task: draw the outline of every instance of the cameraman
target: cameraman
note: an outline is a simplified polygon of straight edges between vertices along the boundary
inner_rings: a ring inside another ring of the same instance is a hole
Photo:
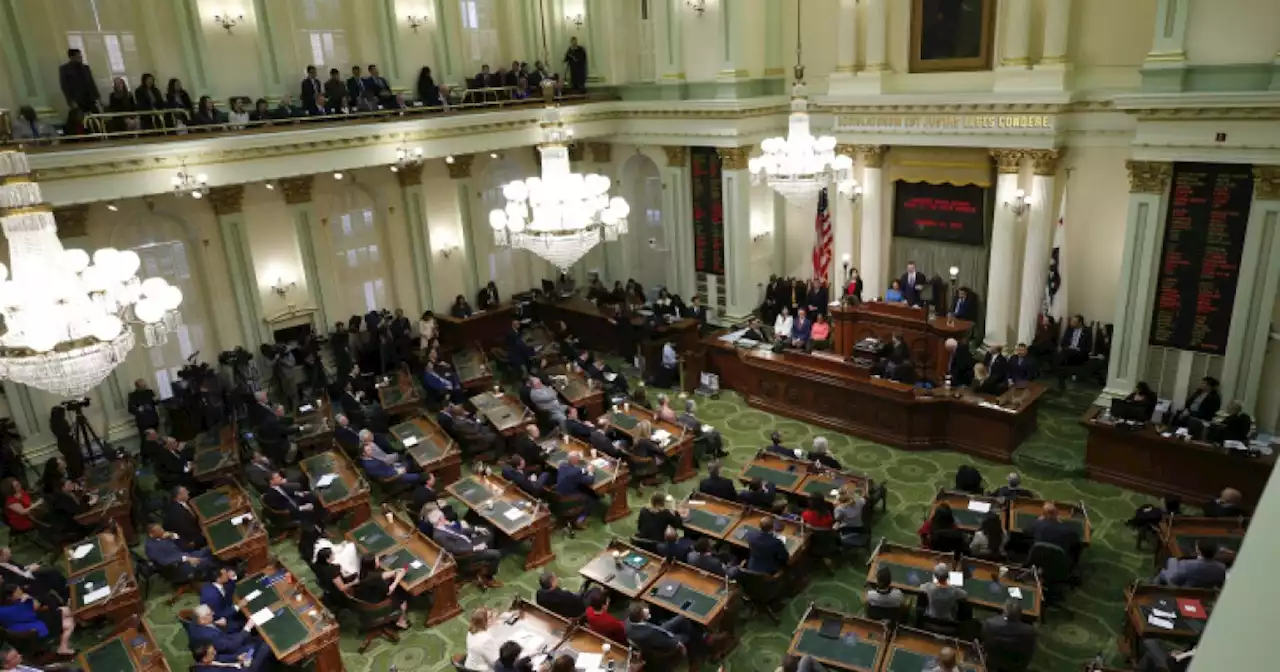
[[[149,388],[145,380],[140,378],[135,381],[135,389],[128,394],[127,408],[129,413],[134,416],[139,437],[143,437],[147,429],[159,429],[160,423],[155,392]]]
[[[50,428],[55,437],[58,449],[66,464],[68,477],[72,480],[78,480],[83,476],[85,468],[85,461],[81,446],[74,436],[71,425],[67,418],[67,408],[60,404],[52,407],[49,422]]]

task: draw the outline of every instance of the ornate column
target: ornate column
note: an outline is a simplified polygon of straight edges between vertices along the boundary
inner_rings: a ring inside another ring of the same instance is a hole
[[[1114,326],[1106,386],[1096,403],[1106,406],[1110,399],[1127,395],[1144,374],[1154,292],[1158,278],[1157,267],[1160,252],[1167,196],[1173,165],[1165,162],[1127,161],[1130,187],[1121,274],[1116,283],[1116,306],[1112,322]]]
[[[696,293],[694,249],[694,236],[692,222],[688,147],[683,146],[663,146],[666,162],[661,171],[663,187],[663,206],[668,218],[673,224],[669,241],[672,257],[668,270],[669,281],[674,291],[687,298]]]
[[[466,284],[466,295],[471,298],[476,295],[481,285],[476,254],[473,225],[473,214],[471,210],[473,187],[471,173],[474,155],[452,155],[452,162],[446,161],[448,172],[455,185],[459,214],[459,223],[462,229],[462,243],[466,269],[463,274]]]
[[[1059,155],[1058,150],[1032,150],[1027,153],[1033,168],[1032,184],[1028,200],[1030,204],[1023,259],[1020,305],[1017,323],[1017,342],[1030,344],[1034,339],[1046,289],[1050,248],[1055,217],[1053,206],[1054,190],[1054,176],[1057,170]]]
[[[248,241],[247,225],[242,209],[244,185],[233,185],[211,188],[208,198],[217,218],[224,255],[231,281],[231,286],[236,306],[241,342],[246,349],[255,352],[260,344],[269,341],[251,250]]]
[[[1271,318],[1280,286],[1280,166],[1254,166],[1254,189],[1234,300],[1224,366],[1221,392],[1224,404],[1234,400],[1240,401],[1246,412],[1255,415],[1267,352]]]
[[[997,6],[1004,11],[998,22],[997,35],[1003,34],[1004,39],[999,52],[999,67],[1023,70],[1029,68],[1029,43],[1031,24],[1031,13],[1030,0],[1004,0]]]
[[[994,214],[989,266],[984,343],[989,344],[1009,344],[1012,322],[1012,291],[1016,280],[1015,255],[1017,215],[1004,205],[1014,200],[1019,186],[1019,173],[1021,161],[1025,154],[1024,150],[992,150],[991,154],[996,163],[998,174],[995,198],[997,204]]]
[[[655,0],[649,3],[650,11],[654,12],[653,27],[655,65],[654,70],[656,81],[662,84],[682,84],[686,78],[683,59],[683,28],[685,4],[683,0]]]
[[[433,257],[430,241],[430,232],[424,209],[424,192],[422,183],[423,165],[418,165],[400,168],[396,174],[402,193],[404,212],[404,219],[411,247],[410,256],[420,310],[435,310],[435,303],[432,287],[432,271]]]
[[[833,187],[828,190],[829,202],[833,211],[833,260],[830,281],[832,289],[831,300],[835,300],[840,296],[836,289],[844,282],[844,273],[843,260],[847,257],[851,266],[857,263],[853,256],[856,238],[854,214],[858,203],[842,196]],[[838,154],[849,156],[856,161],[857,153],[856,147],[852,145],[839,145],[836,150]]]
[[[326,265],[326,272],[321,272],[320,265],[321,253],[316,238],[324,234],[316,229],[323,224],[316,215],[312,195],[314,176],[307,175],[280,180],[280,184],[284,199],[289,209],[294,225],[303,264],[305,284],[317,311],[318,324],[329,325],[329,317],[343,314],[342,306],[336,303],[339,297],[336,282]]]
[[[1042,56],[1036,65],[1036,69],[1048,68],[1053,69],[1066,69],[1068,65],[1067,60],[1071,19],[1072,0],[1055,0],[1046,4],[1043,26],[1042,51]]]
[[[856,73],[856,90],[860,93],[877,93],[881,91],[883,73],[888,70],[887,51],[888,15],[887,0],[864,0],[865,38],[865,59],[863,69]]]
[[[1142,90],[1153,92],[1178,92],[1183,90],[1186,70],[1185,35],[1191,0],[1161,0],[1157,5],[1152,46],[1141,68]]]
[[[860,242],[860,273],[864,283],[863,298],[881,297],[888,286],[884,262],[884,221],[882,217],[884,194],[882,168],[885,153],[889,147],[884,145],[857,146],[856,150],[862,159],[863,168],[860,183],[862,191]]]
[[[750,218],[750,174],[747,168],[751,147],[717,148],[721,160],[722,192],[724,217],[725,273],[722,279],[726,298],[726,320],[736,321],[749,315],[755,308],[756,291],[752,273]]]

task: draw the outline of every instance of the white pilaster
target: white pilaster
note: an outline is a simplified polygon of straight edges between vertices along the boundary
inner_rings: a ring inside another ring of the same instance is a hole
[[[1004,0],[996,6],[1000,14],[996,34],[1002,36],[997,53],[998,60],[994,87],[996,91],[1023,90],[1037,87],[1031,75],[1029,51],[1031,24],[1031,0]]]
[[[989,344],[1009,344],[1012,324],[1012,296],[1017,276],[1015,264],[1018,217],[1011,207],[1005,207],[1016,199],[1016,193],[1019,188],[1019,169],[1024,152],[1020,150],[992,150],[992,155],[996,162],[998,174],[995,198],[996,204],[993,220],[987,289],[984,343]]]
[[[1224,403],[1239,400],[1247,413],[1255,414],[1259,398],[1259,389],[1265,367],[1272,313],[1280,285],[1280,166],[1255,166],[1255,186],[1232,312],[1221,390]]]
[[[887,284],[884,261],[884,221],[882,215],[884,208],[884,190],[882,170],[883,159],[887,146],[861,146],[857,148],[863,162],[861,207],[860,272],[864,282],[863,298],[882,297]]]
[[[1149,91],[1172,92],[1182,91],[1187,68],[1185,46],[1186,27],[1190,10],[1190,0],[1159,0],[1157,8],[1153,33],[1152,47],[1141,66],[1143,89]]]
[[[830,205],[833,212],[833,261],[829,280],[831,288],[831,300],[837,300],[841,294],[838,290],[843,284],[845,278],[844,261],[848,257],[850,266],[856,265],[854,259],[855,223],[855,214],[858,204],[847,197],[841,195],[833,187],[829,192]],[[837,148],[838,153],[853,157],[856,153],[855,147],[848,145],[842,145]]]
[[[863,0],[865,25],[865,64],[861,71],[857,72],[848,92],[864,94],[881,92],[883,85],[883,75],[888,69],[887,47],[888,17],[887,0]]]
[[[1116,309],[1112,320],[1114,327],[1106,387],[1096,403],[1107,404],[1111,398],[1128,395],[1142,376],[1146,358],[1154,292],[1158,278],[1156,273],[1163,227],[1163,216],[1172,169],[1170,163],[1130,161],[1126,164],[1129,171],[1130,191],[1121,274],[1116,284]]]
[[[1029,344],[1033,341],[1042,308],[1048,271],[1048,262],[1054,219],[1054,176],[1057,166],[1058,150],[1045,150],[1029,152],[1033,165],[1033,178],[1029,198],[1030,208],[1027,225],[1020,296],[1020,309],[1018,315],[1017,341]]]
[[[1071,21],[1071,10],[1072,0],[1055,0],[1046,3],[1043,27],[1043,39],[1042,56],[1036,65],[1036,69],[1048,67],[1066,67],[1067,61]]]
[[[834,71],[829,77],[829,94],[839,94],[853,85],[852,79],[856,70],[857,38],[857,0],[840,0],[839,10],[835,27],[837,51],[837,65]]]
[[[655,18],[653,34],[655,66],[655,73],[659,83],[673,84],[682,83],[686,77],[683,61],[683,30],[684,16],[682,12],[685,7],[683,0],[655,0],[649,4]]]
[[[747,162],[751,147],[738,147],[717,149],[722,161],[722,193],[724,218],[725,268],[724,283],[726,319],[736,321],[746,317],[755,309],[755,289],[752,266],[752,243],[750,222],[751,212],[751,185]]]
[[[676,292],[685,297],[691,297],[696,291],[695,262],[690,193],[690,178],[688,164],[688,148],[683,146],[663,146],[667,161],[661,172],[662,176],[664,207],[668,219],[674,223],[672,236],[668,244],[672,252],[673,279],[672,284]]]

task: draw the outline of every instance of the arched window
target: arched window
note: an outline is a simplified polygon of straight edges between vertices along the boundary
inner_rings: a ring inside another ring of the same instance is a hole
[[[500,294],[508,298],[512,293],[529,289],[541,276],[530,278],[530,264],[536,264],[531,258],[531,253],[500,248],[496,244],[493,230],[488,223],[488,214],[491,210],[505,208],[506,202],[502,192],[503,185],[526,176],[518,165],[503,158],[489,165],[483,184],[487,186],[481,193],[482,210],[479,217],[473,217],[473,241],[475,245],[479,280],[481,285],[493,280],[498,285]],[[539,264],[532,268],[543,268]]]
[[[67,11],[65,18],[67,49],[81,49],[85,62],[92,68],[98,88],[102,92],[104,105],[114,77],[122,77],[131,88],[139,83],[144,67],[141,63],[134,32],[121,27],[134,25],[134,13],[129,3],[116,0],[78,0],[60,5],[59,11]],[[115,19],[108,23],[108,18]]]
[[[632,276],[648,290],[667,284],[667,267],[674,262],[668,243],[662,207],[663,193],[660,172],[652,160],[646,156],[636,154],[623,166],[621,191],[631,207],[628,223],[628,233],[624,238]]]
[[[342,309],[350,314],[361,314],[390,307],[388,281],[384,274],[386,267],[385,245],[375,215],[374,202],[358,188],[348,188],[339,195],[335,209],[328,222],[334,258],[334,267]]]
[[[314,64],[322,81],[328,78],[328,68],[338,68],[344,81],[350,74],[351,63],[346,43],[344,10],[339,0],[294,0],[295,6],[292,14],[297,29],[295,46],[302,67]]]
[[[459,0],[461,21],[463,32],[462,41],[464,58],[472,68],[466,75],[470,76],[478,72],[481,65],[490,64],[494,73],[502,62],[499,57],[498,32],[496,28],[496,14],[493,0]]]

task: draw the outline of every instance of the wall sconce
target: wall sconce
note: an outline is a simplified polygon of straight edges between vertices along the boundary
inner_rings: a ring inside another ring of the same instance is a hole
[[[1012,211],[1015,217],[1019,217],[1025,213],[1029,206],[1024,189],[1017,189],[1013,200],[1004,202],[1004,207]]]
[[[565,15],[565,22],[574,24],[579,30],[583,25],[585,21],[584,18],[584,14],[579,13],[575,15]]]
[[[455,252],[458,250],[458,245],[450,243],[443,246],[438,250],[441,255],[442,256],[447,259]]]
[[[773,232],[770,230],[765,230],[752,234],[752,238],[753,242],[758,242],[771,234]]]
[[[837,193],[849,199],[851,203],[856,203],[860,198],[862,191],[860,184],[855,180],[838,182],[837,187]]]
[[[415,33],[417,33],[419,28],[429,22],[429,17],[425,15],[420,16],[408,15],[406,18],[408,24]]]
[[[243,15],[238,15],[234,17],[227,15],[215,15],[213,20],[226,30],[228,34],[232,34],[232,29],[244,21]]]
[[[279,277],[276,282],[272,287],[272,291],[283,299],[286,298],[289,292],[296,288],[297,283],[295,281],[285,282],[283,277]]]
[[[695,11],[700,18],[706,12],[706,0],[686,0],[686,5]]]

